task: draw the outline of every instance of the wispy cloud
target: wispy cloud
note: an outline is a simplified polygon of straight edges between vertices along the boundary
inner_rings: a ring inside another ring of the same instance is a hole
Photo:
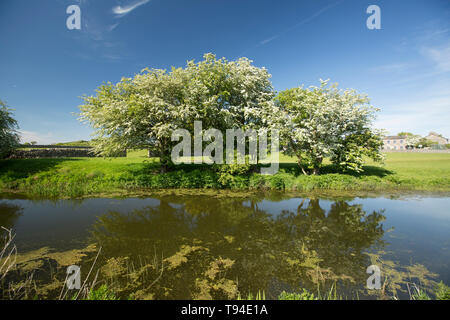
[[[294,29],[311,21],[326,11],[336,6],[342,2],[343,1],[339,1],[337,2],[329,5],[319,10],[312,15],[305,19],[287,28],[275,35],[271,37],[260,42],[260,45],[264,45],[276,39],[282,35]]]
[[[110,61],[117,61],[122,60],[125,58],[121,55],[117,54],[110,54],[106,53],[102,55],[102,58],[106,59]]]
[[[307,23],[311,21],[326,11],[338,5],[344,1],[342,0],[341,0],[334,3],[324,7],[305,19],[302,20],[272,36],[265,39],[261,41],[252,47],[248,48],[241,53],[238,57],[240,57],[247,53],[249,51],[269,43],[283,35],[298,27]]]
[[[433,79],[437,76],[446,74],[446,73],[450,72],[450,43],[446,46],[432,47],[423,47],[417,50],[427,59],[423,61],[426,63],[421,67],[429,65],[427,71],[423,72],[418,71],[413,74],[398,80],[392,82],[391,85],[400,85],[422,81],[426,79]],[[404,69],[399,68],[395,71],[412,71],[406,65]],[[395,69],[395,64],[391,66]],[[386,72],[388,68],[386,65]],[[382,65],[380,68],[382,69]]]
[[[279,36],[273,36],[271,37],[266,39],[260,42],[260,45],[263,45],[268,43],[277,38]]]
[[[68,34],[82,44],[71,52],[67,52],[68,55],[85,60],[98,60],[110,62],[114,62],[124,58],[127,56],[122,42],[118,40],[116,30],[121,24],[111,12],[111,4],[104,4],[106,8],[106,15],[103,7],[86,9],[92,4],[86,0],[78,0],[79,4],[87,7],[82,9],[83,13],[83,17],[82,21],[83,25],[80,32]]]
[[[413,53],[410,62],[401,62],[395,61],[391,64],[375,67],[372,71],[396,73],[395,75],[387,75],[384,85],[394,88],[399,97],[386,98],[386,103],[381,105],[383,111],[376,123],[377,127],[387,129],[392,135],[402,131],[410,131],[418,134],[425,135],[430,131],[436,131],[450,138],[450,113],[450,80],[448,76],[450,69],[450,43],[448,39],[449,29],[446,22],[436,21],[429,27],[421,26],[417,32],[410,35],[398,50],[404,51],[408,50]]]
[[[374,73],[389,73],[398,72],[406,70],[411,67],[409,64],[405,63],[395,63],[391,64],[387,64],[374,67],[373,67],[369,70]]]
[[[55,143],[55,139],[53,133],[49,132],[44,134],[37,132],[22,130],[20,130],[19,133],[21,140],[22,143],[35,141],[39,144],[48,144]]]
[[[389,110],[396,110],[381,114],[375,124],[376,127],[385,129],[391,134],[396,134],[402,131],[407,131],[423,135],[425,135],[430,131],[436,131],[450,138],[450,128],[448,125],[450,118],[448,111],[450,107],[450,94],[447,89],[447,92],[439,92],[443,95],[436,97],[426,97],[412,102],[408,101],[403,104],[398,104],[390,106],[384,106]]]
[[[107,28],[108,31],[110,32],[114,30],[120,23],[114,23],[116,24],[109,25]]]
[[[436,65],[436,67],[438,71],[445,72],[449,72],[450,70],[450,42],[447,46],[436,48],[437,47],[432,48],[428,47],[424,48],[422,48],[421,53],[432,60]]]
[[[118,17],[122,17],[126,15],[134,10],[139,7],[149,2],[151,0],[141,0],[125,6],[117,6],[112,9],[112,12]]]

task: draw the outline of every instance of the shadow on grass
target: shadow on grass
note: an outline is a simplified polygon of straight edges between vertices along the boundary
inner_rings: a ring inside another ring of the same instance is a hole
[[[43,171],[48,171],[60,164],[66,161],[78,161],[81,159],[73,158],[44,158],[40,159],[18,159],[0,160],[0,177],[4,180],[14,180],[19,179],[26,178],[33,175]]]
[[[358,173],[352,171],[344,172],[334,165],[330,164],[328,165],[324,165],[321,169],[320,174],[337,174],[335,173],[345,174],[357,177],[366,176],[374,176],[382,178],[388,175],[394,174],[394,172],[378,166],[363,166],[363,171]],[[130,168],[130,171],[136,174],[159,174],[161,167],[159,161],[149,161],[132,168]],[[178,171],[190,172],[195,170],[206,171],[214,171],[217,167],[207,164],[180,164],[178,165],[173,165],[169,168],[169,172]],[[304,175],[300,168],[296,163],[280,163],[279,169],[289,173],[295,176]],[[258,173],[263,165],[256,165],[251,172]]]
[[[390,175],[395,173],[382,167],[374,166],[363,166],[363,171],[358,173],[353,171],[344,172],[334,165],[329,164],[323,166],[320,170],[320,175],[327,174],[345,174],[357,177],[366,176],[376,176],[381,178]],[[296,163],[280,163],[280,170],[283,170],[296,176],[303,175],[302,171]]]
[[[55,167],[67,161],[79,161],[84,159],[74,158],[45,158],[41,159],[20,159],[0,160],[0,179],[4,181],[11,181],[26,178],[34,175],[40,172],[46,172],[50,171]],[[161,173],[161,167],[159,161],[151,160],[140,163],[129,163],[126,170],[133,175],[155,175]],[[179,165],[173,165],[169,168],[169,172],[178,171],[191,172],[195,170],[203,172],[211,172],[217,170],[217,166],[213,166],[208,164],[181,164]],[[363,166],[364,171],[359,173],[353,172],[345,172],[345,174],[357,177],[369,176],[383,177],[395,173],[384,168],[376,166]],[[304,175],[296,163],[280,163],[280,170],[291,174],[295,176]],[[324,165],[321,169],[320,174],[327,174],[344,173],[333,165]],[[255,173],[259,173],[262,165],[256,165],[247,174]]]

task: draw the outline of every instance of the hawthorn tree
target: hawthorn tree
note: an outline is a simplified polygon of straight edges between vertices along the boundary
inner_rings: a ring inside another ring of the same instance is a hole
[[[19,136],[17,132],[18,126],[17,121],[13,118],[12,109],[9,108],[6,103],[0,100],[0,159],[7,157],[14,149],[19,146]]]
[[[299,87],[286,90],[279,93],[275,100],[281,112],[276,116],[285,118],[285,124],[280,127],[285,152],[298,158],[298,163],[304,174],[308,174],[310,166],[313,174],[318,174],[325,158],[330,157],[331,161],[343,170],[361,171],[365,155],[380,162],[383,158],[380,150],[382,145],[381,133],[370,128],[377,109],[371,106],[367,97],[359,94],[354,90],[339,90],[336,84],[330,86],[327,81],[321,81],[320,86],[307,88]]]
[[[189,60],[185,68],[172,68],[170,72],[158,69],[145,69],[131,78],[124,78],[117,84],[107,83],[100,86],[96,91],[96,96],[83,96],[84,104],[80,106],[80,120],[93,126],[96,136],[94,147],[97,153],[107,156],[129,148],[146,148],[160,157],[163,172],[171,162],[170,156],[172,147],[176,143],[171,141],[172,131],[181,128],[193,133],[195,120],[202,121],[204,130],[212,127],[221,130],[237,127],[243,128],[262,125],[264,110],[271,106],[274,93],[269,74],[266,69],[253,66],[251,61],[246,58],[241,58],[235,61],[228,61],[223,58],[218,60],[215,55],[209,53],[204,55],[204,60],[197,62]]]

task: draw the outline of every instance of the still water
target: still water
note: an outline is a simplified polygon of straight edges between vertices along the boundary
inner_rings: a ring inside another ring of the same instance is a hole
[[[315,293],[336,287],[343,298],[380,298],[380,292],[368,292],[366,288],[367,266],[377,264],[387,285],[382,295],[402,297],[413,283],[425,288],[440,280],[450,285],[450,197],[421,196],[358,198],[304,198],[282,194],[224,195],[219,193],[206,195],[160,195],[149,198],[64,200],[55,201],[18,199],[4,195],[0,198],[0,226],[14,230],[18,256],[18,267],[8,281],[19,281],[19,277],[35,269],[34,280],[45,289],[37,294],[41,297],[55,297],[59,291],[55,282],[63,283],[67,264],[81,264],[83,276],[92,267],[99,283],[106,283],[116,291],[121,298],[166,299],[225,299],[263,292],[267,298],[276,298],[282,290],[297,291],[304,287]]]

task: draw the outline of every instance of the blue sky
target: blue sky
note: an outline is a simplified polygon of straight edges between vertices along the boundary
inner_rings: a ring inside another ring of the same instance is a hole
[[[338,82],[341,88],[354,88],[369,95],[373,105],[382,109],[375,126],[386,129],[392,134],[405,130],[424,135],[433,130],[450,137],[450,0],[401,1],[355,0],[297,0],[293,1],[239,0],[50,0],[1,0],[0,5],[0,98],[16,109],[15,114],[20,126],[24,142],[33,140],[44,143],[89,139],[92,131],[88,126],[78,123],[76,114],[83,94],[90,95],[104,81],[118,82],[123,76],[132,76],[145,67],[160,68],[185,65],[186,60],[200,59],[204,53],[211,52],[230,60],[245,56],[253,60],[255,65],[267,68],[272,75],[272,81],[277,91],[301,85],[317,85],[320,78]],[[81,9],[82,30],[68,30],[66,26],[66,7],[77,3]],[[376,3],[381,9],[381,30],[369,30],[366,26],[366,7]]]

